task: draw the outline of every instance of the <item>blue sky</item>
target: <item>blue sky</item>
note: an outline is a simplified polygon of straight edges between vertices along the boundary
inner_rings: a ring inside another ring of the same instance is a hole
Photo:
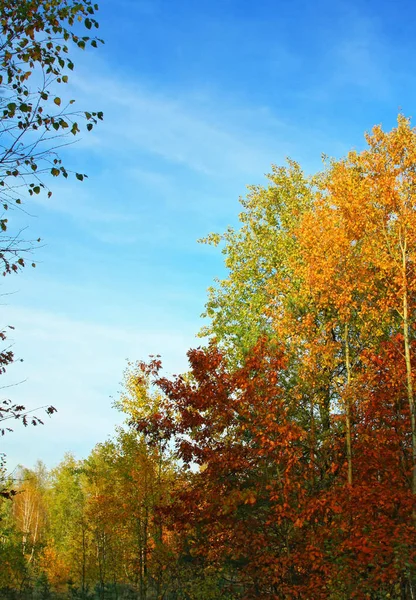
[[[1,441],[11,471],[18,462],[31,466],[38,457],[52,467],[69,449],[81,458],[110,434],[122,419],[111,406],[110,396],[116,396],[126,359],[142,359],[153,353],[162,353],[168,374],[186,369],[186,349],[201,342],[194,337],[200,327],[207,286],[224,273],[220,251],[196,244],[196,239],[237,223],[240,197],[248,184],[262,183],[272,163],[281,164],[287,155],[299,161],[309,173],[319,168],[321,153],[339,157],[353,147],[363,147],[363,133],[378,122],[391,129],[400,110],[411,117],[416,95],[415,44],[416,5],[412,2],[364,1],[359,2],[206,0],[103,0],[99,7],[100,35],[107,43],[96,51],[75,52],[76,67],[66,93],[75,98],[80,109],[104,110],[105,121],[66,152],[67,165],[90,175],[85,183],[54,180],[53,197],[32,200],[25,206],[30,215],[16,215],[18,224],[27,225],[33,237],[41,236],[44,244],[37,252],[38,267],[2,281],[3,303],[3,324],[14,324],[14,352],[25,361],[12,366],[3,382],[27,381],[3,393],[30,407],[52,403],[60,411],[41,428],[25,429],[18,427]]]

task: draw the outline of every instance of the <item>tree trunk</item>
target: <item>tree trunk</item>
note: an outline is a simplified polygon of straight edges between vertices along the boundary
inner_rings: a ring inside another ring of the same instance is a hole
[[[351,421],[351,403],[349,393],[350,395],[351,375],[351,368],[349,347],[348,334],[348,323],[345,326],[345,334],[344,338],[345,346],[345,362],[347,379],[346,380],[346,389],[347,393],[346,404],[346,442],[347,464],[348,471],[347,476],[348,485],[352,487],[353,480],[352,457],[352,444]]]
[[[407,273],[407,246],[406,241],[401,243],[402,257],[403,300],[403,327],[404,349],[406,368],[406,381],[407,395],[410,413],[412,441],[412,481],[411,486],[413,495],[416,495],[416,421],[414,395],[413,389],[412,372],[410,349],[409,326],[408,292]],[[416,518],[416,511],[413,516]]]

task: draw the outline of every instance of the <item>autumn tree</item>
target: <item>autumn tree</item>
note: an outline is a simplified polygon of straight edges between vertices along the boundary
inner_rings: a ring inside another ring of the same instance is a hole
[[[47,505],[46,498],[48,482],[48,474],[43,464],[39,461],[33,469],[19,468],[15,475],[13,483],[14,491],[12,502],[4,502],[0,508],[1,523],[0,528],[0,554],[2,558],[0,570],[0,591],[12,594],[12,590],[18,590],[22,593],[32,589],[39,576],[39,562],[47,536]]]
[[[129,517],[136,520],[137,525],[130,528],[140,534],[133,547],[142,547],[142,557],[139,557],[139,567],[136,572],[139,576],[139,586],[142,596],[146,598],[148,593],[156,593],[157,598],[162,598],[168,589],[172,589],[176,566],[176,553],[174,540],[170,539],[168,529],[164,517],[163,508],[169,504],[172,491],[177,482],[177,464],[163,435],[150,447],[142,434],[137,432],[135,426],[138,419],[148,419],[159,413],[164,399],[160,390],[152,387],[150,374],[146,373],[141,362],[129,362],[124,373],[121,392],[114,405],[126,415],[127,431],[120,430],[117,435],[118,453],[120,457],[116,470],[125,477],[120,483],[125,487],[124,498],[130,498]],[[128,490],[133,477],[136,481],[133,497]],[[158,364],[158,356],[154,361]]]
[[[290,256],[298,250],[293,231],[300,217],[312,203],[312,182],[295,161],[289,160],[286,167],[273,166],[272,171],[267,177],[269,181],[267,186],[250,186],[248,196],[240,199],[243,209],[239,216],[241,227],[237,229],[229,227],[224,234],[210,233],[202,242],[216,246],[221,244],[228,275],[224,280],[219,280],[208,291],[208,299],[203,316],[209,318],[209,323],[201,330],[200,335],[214,337],[227,351],[228,359],[237,365],[261,335],[272,334],[269,312],[276,300],[270,285],[271,281],[285,282],[293,279],[294,274],[289,261]]]
[[[21,540],[22,552],[27,561],[28,565],[33,564],[36,560],[46,528],[46,508],[45,504],[46,474],[45,468],[42,463],[38,463],[37,467],[33,470],[23,469],[18,473],[20,482],[13,504],[13,514],[19,530],[21,533]]]
[[[260,596],[275,598],[300,597],[308,589],[320,598],[323,574],[319,550],[303,531],[303,512],[308,501],[309,491],[304,484],[308,468],[304,458],[303,440],[306,434],[291,416],[292,407],[286,400],[280,376],[286,366],[280,347],[262,342],[258,343],[247,356],[244,365],[235,371],[229,368],[225,357],[214,344],[205,350],[189,351],[190,377],[178,377],[170,381],[160,376],[158,365],[150,364],[148,369],[154,376],[154,383],[163,393],[165,399],[159,412],[150,418],[138,420],[138,427],[147,433],[150,440],[164,437],[174,444],[177,456],[188,470],[187,483],[176,493],[176,502],[172,508],[177,528],[181,531],[192,556],[216,568],[222,575],[223,594],[233,593],[242,598]]]
[[[414,359],[412,346],[415,326],[415,279],[414,266],[416,255],[415,221],[416,157],[416,132],[410,125],[410,121],[400,114],[397,127],[387,134],[378,126],[366,138],[369,147],[361,153],[351,152],[346,159],[334,165],[330,172],[332,176],[331,197],[344,215],[351,246],[359,246],[361,260],[366,266],[365,278],[362,272],[360,279],[365,285],[365,298],[361,301],[364,325],[373,329],[376,347],[384,338],[393,339],[398,335],[402,340],[402,354],[405,365],[404,385],[410,418],[410,431],[412,442],[412,465],[411,486],[412,492],[416,497],[416,413],[413,386],[414,372]]]

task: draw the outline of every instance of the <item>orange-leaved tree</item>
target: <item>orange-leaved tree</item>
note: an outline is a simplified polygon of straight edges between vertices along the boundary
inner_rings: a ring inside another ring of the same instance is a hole
[[[315,598],[325,598],[326,565],[321,545],[315,543],[317,523],[304,521],[313,489],[308,486],[308,469],[306,433],[293,416],[293,404],[287,402],[281,376],[286,366],[281,349],[262,340],[252,350],[241,368],[231,370],[225,357],[215,345],[188,352],[191,370],[186,377],[180,376],[170,380],[159,376],[160,363],[143,365],[144,372],[154,374],[153,384],[161,390],[164,398],[157,413],[137,421],[137,426],[156,442],[161,438],[170,440],[187,472],[187,482],[176,492],[170,513],[175,531],[183,537],[185,547],[195,561],[201,560],[216,566],[223,578],[224,594],[231,591],[239,597],[301,598],[310,593]]]

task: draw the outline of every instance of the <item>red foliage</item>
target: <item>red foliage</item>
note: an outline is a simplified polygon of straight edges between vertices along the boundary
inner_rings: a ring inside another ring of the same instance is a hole
[[[413,501],[409,486],[410,468],[410,441],[403,446],[409,417],[403,398],[402,362],[394,346],[385,346],[379,355],[363,354],[367,375],[355,388],[362,398],[353,416],[355,422],[354,445],[355,483],[352,488],[347,485],[344,466],[345,456],[342,419],[333,418],[331,439],[319,443],[314,456],[310,452],[307,433],[298,422],[296,408],[288,397],[283,384],[285,360],[280,349],[261,340],[240,370],[230,373],[221,351],[214,345],[188,352],[192,373],[169,380],[159,376],[160,364],[143,365],[144,373],[154,375],[153,383],[165,394],[161,410],[148,420],[136,424],[153,441],[169,440],[188,471],[187,482],[177,490],[169,510],[172,526],[183,538],[192,557],[220,566],[229,574],[233,589],[243,598],[329,598],[336,588],[352,598],[367,598],[372,591],[384,586],[391,590],[406,574],[404,565],[415,562],[415,532],[411,517]]]

